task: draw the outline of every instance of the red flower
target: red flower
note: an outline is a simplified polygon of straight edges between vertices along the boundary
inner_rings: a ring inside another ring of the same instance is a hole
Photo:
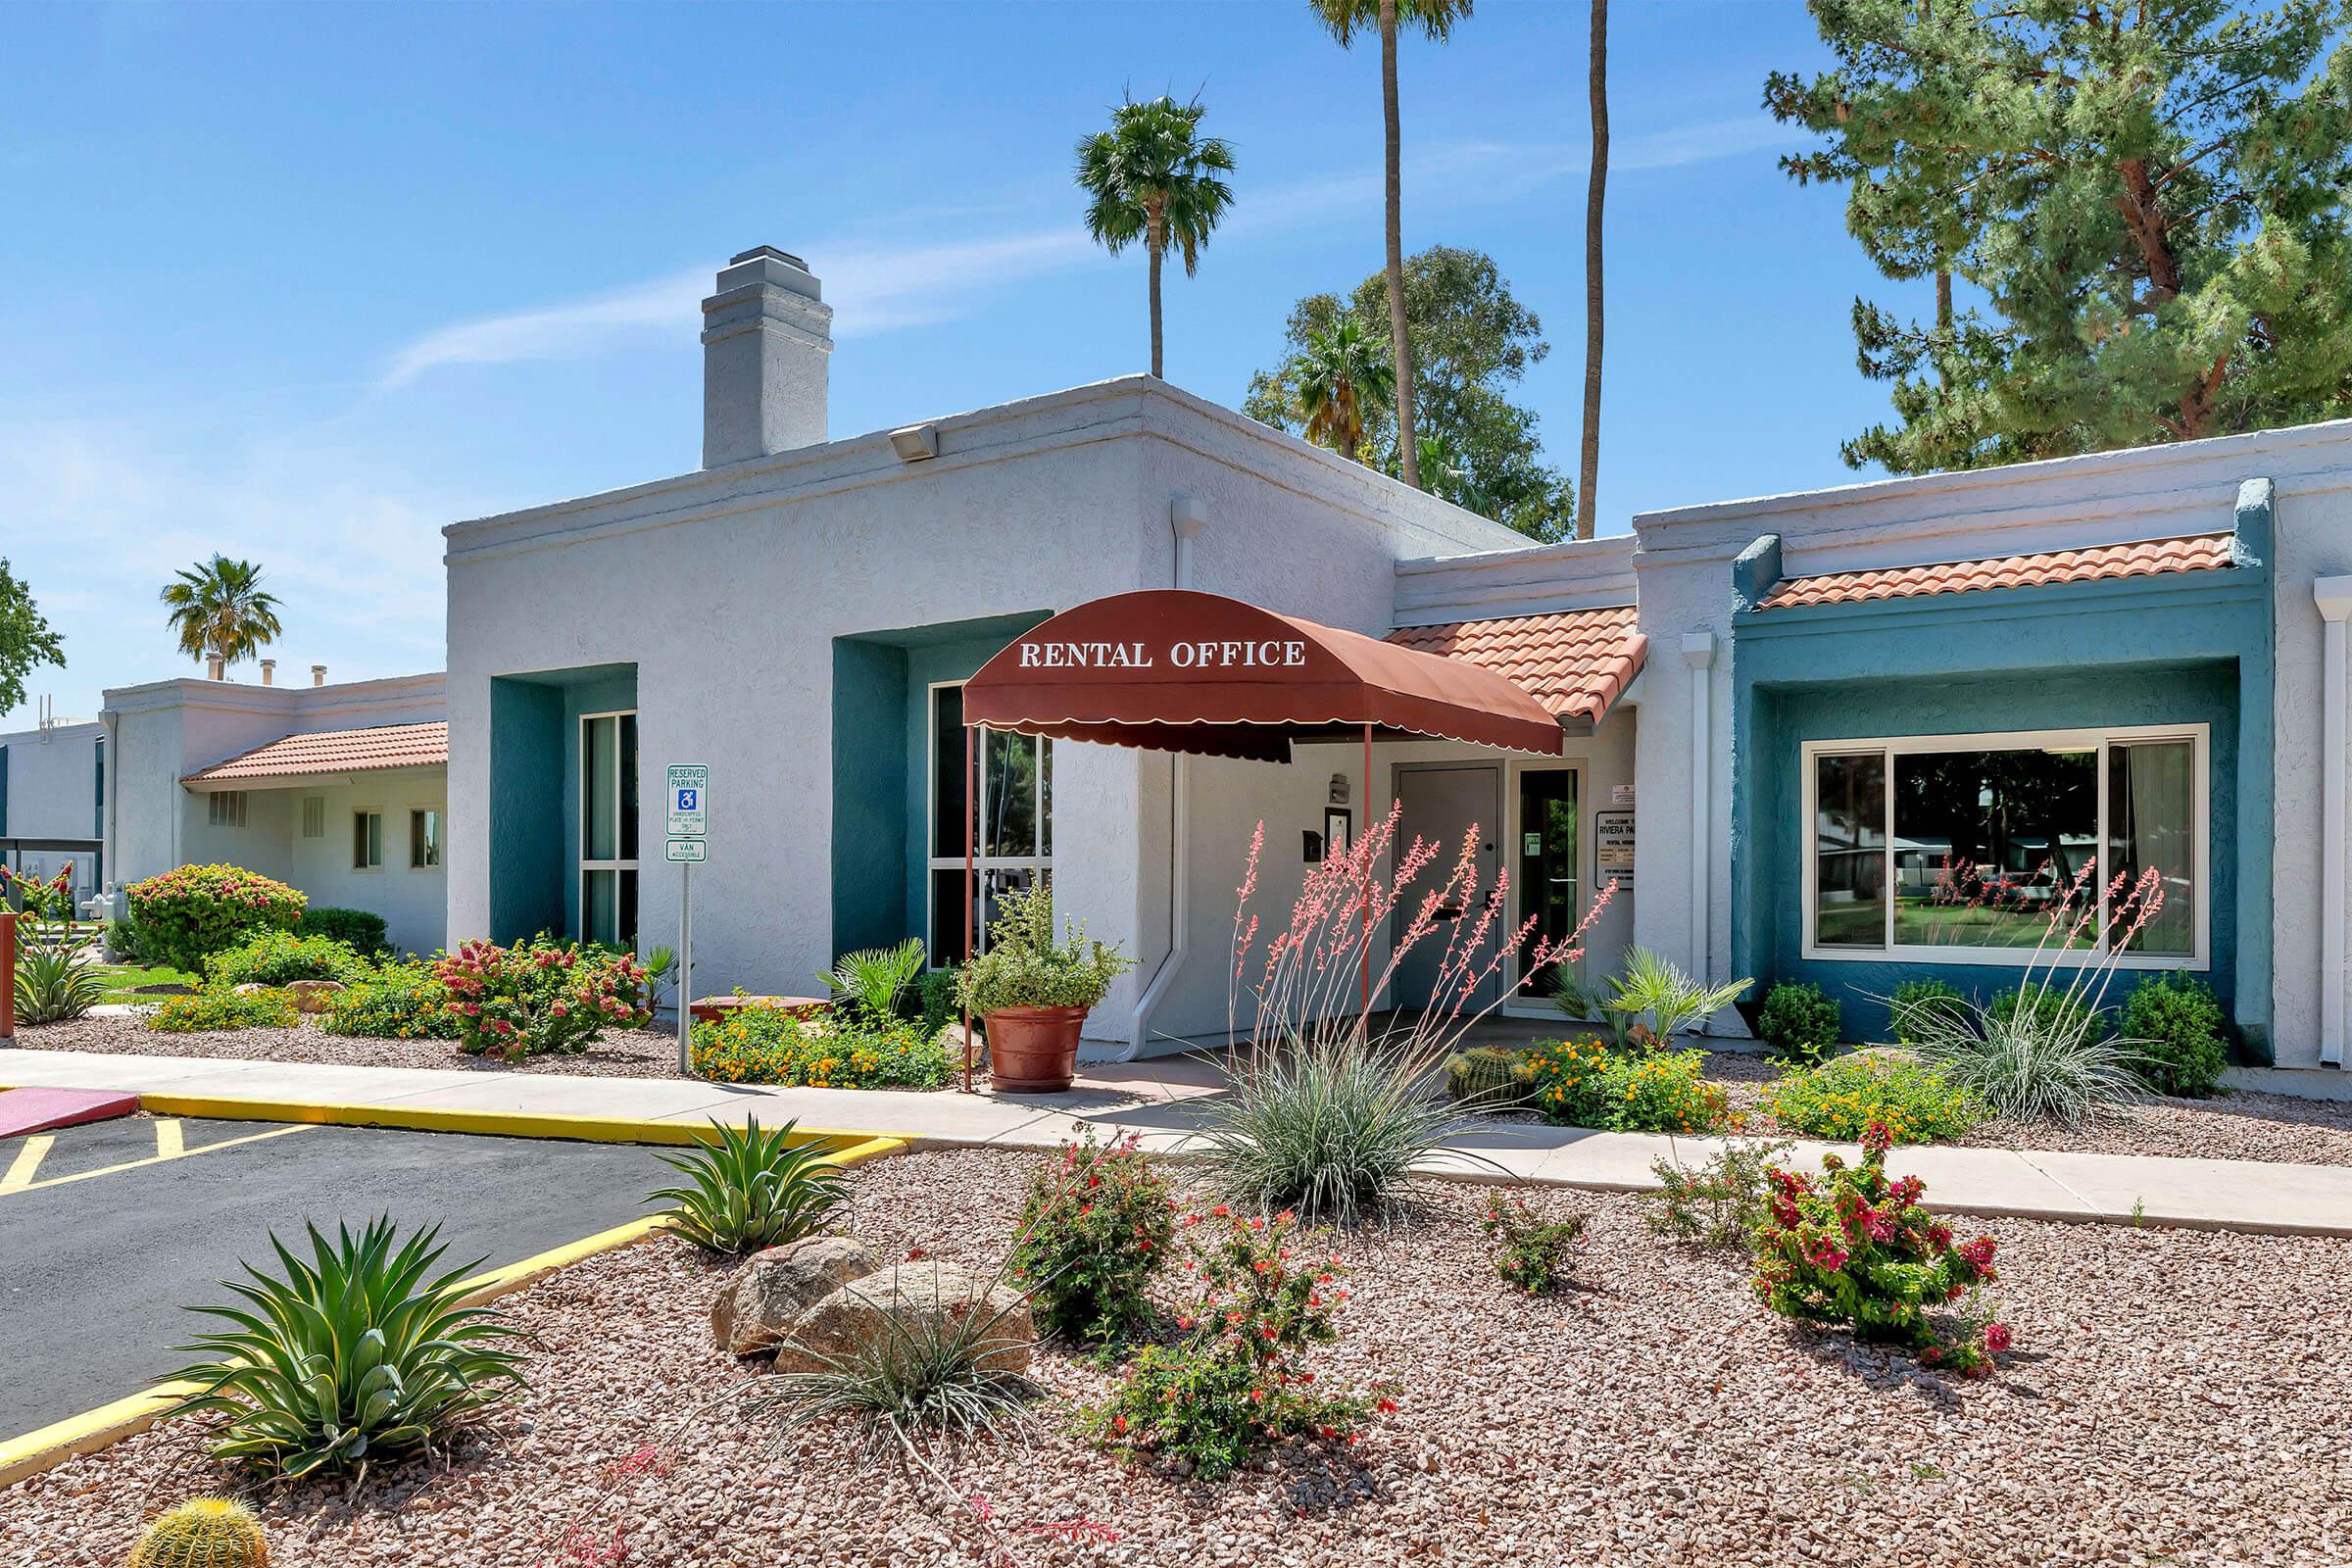
[[[2007,1351],[2013,1344],[2012,1330],[2003,1323],[1995,1322],[1988,1325],[1984,1333],[1985,1348],[1995,1354]]]

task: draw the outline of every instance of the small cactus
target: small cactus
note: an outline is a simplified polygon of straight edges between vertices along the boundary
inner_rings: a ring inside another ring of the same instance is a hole
[[[1486,1109],[1512,1106],[1526,1102],[1530,1089],[1515,1073],[1527,1054],[1523,1049],[1495,1047],[1472,1047],[1448,1056],[1444,1066],[1448,1097],[1457,1102],[1472,1102]]]
[[[132,1553],[126,1568],[266,1568],[268,1554],[263,1531],[253,1512],[242,1502],[219,1496],[199,1496],[166,1511],[149,1525]]]

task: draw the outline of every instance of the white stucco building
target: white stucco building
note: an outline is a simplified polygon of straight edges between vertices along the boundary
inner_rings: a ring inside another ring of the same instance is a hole
[[[45,881],[71,865],[77,902],[96,895],[106,876],[102,853],[105,758],[105,726],[95,721],[58,720],[43,710],[42,719],[34,728],[0,734],[0,862],[15,874]]]

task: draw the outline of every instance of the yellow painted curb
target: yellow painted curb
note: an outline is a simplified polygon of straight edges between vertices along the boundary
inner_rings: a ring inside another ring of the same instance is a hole
[[[172,1403],[197,1385],[168,1382],[0,1444],[0,1490],[150,1429]],[[643,1243],[662,1233],[663,1216],[650,1216],[555,1248],[465,1282],[464,1304],[480,1304],[514,1293],[586,1258]],[[906,1140],[838,1132],[808,1135],[852,1141],[825,1155],[826,1163],[847,1166],[906,1150]]]
[[[292,1122],[594,1142],[680,1146],[711,1142],[710,1120],[681,1121],[514,1111],[479,1111],[458,1108],[318,1102],[283,1102],[159,1093],[139,1095],[140,1109],[156,1115],[192,1118]],[[794,1144],[824,1140],[853,1144],[875,1136],[867,1132],[799,1127]]]

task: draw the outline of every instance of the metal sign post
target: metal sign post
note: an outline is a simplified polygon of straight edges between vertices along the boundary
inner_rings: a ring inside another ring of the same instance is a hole
[[[707,858],[709,765],[672,763],[666,767],[666,859],[681,866],[678,970],[678,1065],[681,1075],[691,1076],[692,979],[691,867]]]

